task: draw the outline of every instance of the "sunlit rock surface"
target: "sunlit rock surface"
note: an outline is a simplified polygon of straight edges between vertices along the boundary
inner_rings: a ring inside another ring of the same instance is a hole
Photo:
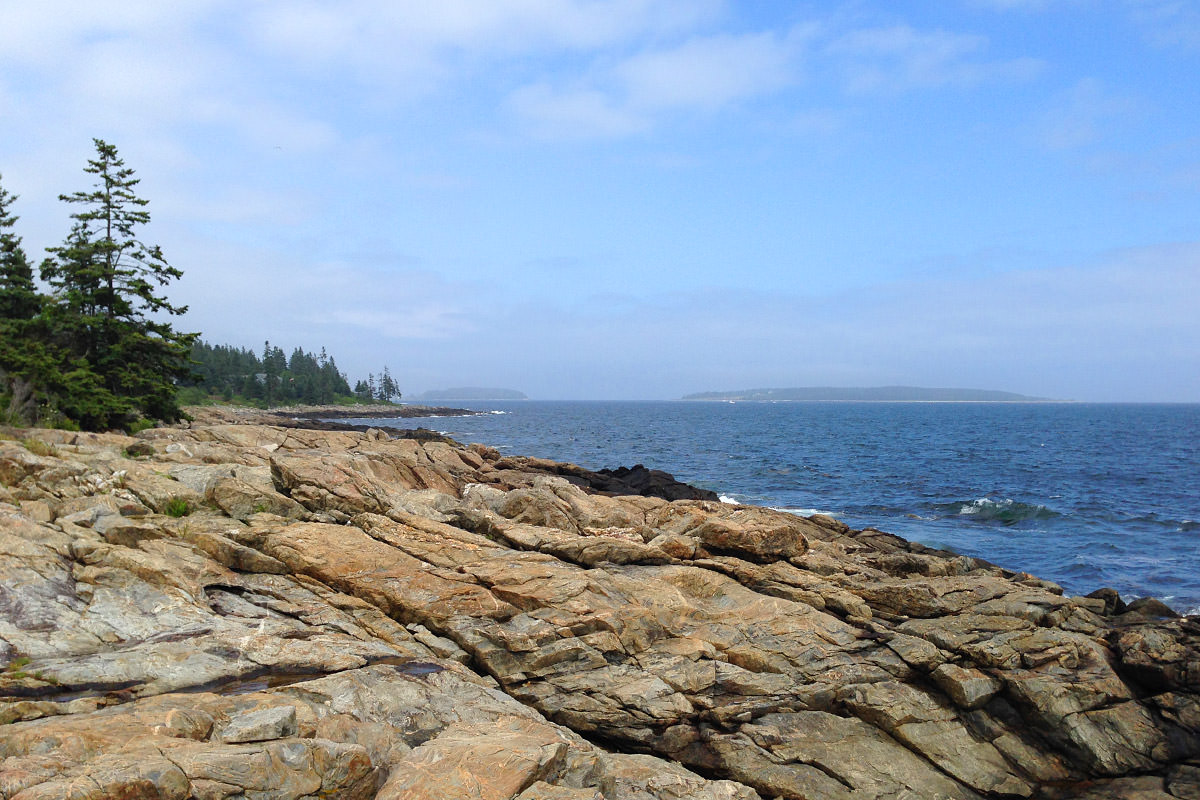
[[[580,798],[1170,798],[1200,798],[1200,627],[1194,619],[1156,618],[1152,603],[1129,612],[1106,596],[1070,598],[1046,581],[831,520],[708,501],[596,494],[578,468],[442,442],[392,438],[382,432],[319,431],[239,423],[235,414],[199,411],[191,426],[148,430],[135,437],[12,430],[0,450],[0,798]]]

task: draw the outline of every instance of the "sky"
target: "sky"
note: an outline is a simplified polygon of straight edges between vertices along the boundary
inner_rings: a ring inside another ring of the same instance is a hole
[[[998,389],[1067,400],[1200,402],[1200,0],[853,0],[816,3],[757,0],[350,0],[0,1],[0,185],[19,197],[13,209],[27,250],[37,256],[66,237],[71,210],[57,195],[89,189],[93,137],[112,143],[137,175],[153,221],[139,234],[185,274],[166,294],[190,309],[176,324],[217,344],[329,351],[352,380],[388,366],[406,394],[463,385],[508,387],[538,399],[671,399],[693,392],[765,387],[906,385]]]

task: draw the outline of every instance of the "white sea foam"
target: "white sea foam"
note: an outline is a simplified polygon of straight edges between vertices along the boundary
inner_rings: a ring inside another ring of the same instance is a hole
[[[504,415],[509,413],[511,413],[506,411],[500,410],[492,410],[487,413],[489,413],[495,415]]]
[[[1029,504],[1013,500],[1009,498],[997,499],[985,497],[962,504],[959,509],[957,515],[972,517],[983,520],[995,520],[1010,523],[1028,519],[1040,519],[1059,516],[1058,512],[1040,504]]]
[[[958,513],[965,516],[977,515],[987,513],[995,510],[1011,508],[1014,504],[1014,500],[1007,498],[1000,500],[994,500],[990,498],[983,497],[962,505]]]
[[[772,510],[799,516],[810,516],[818,514],[833,517],[837,517],[835,513],[812,508],[784,507],[766,506]],[[747,498],[743,499],[737,495],[723,494],[718,494],[719,501],[726,504],[741,505],[754,504],[753,499]]]
[[[779,507],[769,507],[773,510],[804,517],[816,515],[821,515],[836,518],[837,515],[833,512],[825,511],[813,508]]]

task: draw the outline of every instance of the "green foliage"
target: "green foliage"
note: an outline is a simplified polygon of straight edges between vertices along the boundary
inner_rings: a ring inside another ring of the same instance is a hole
[[[134,435],[142,431],[155,427],[156,421],[149,418],[141,418],[136,420],[135,420],[127,426],[127,433]]]
[[[96,138],[97,155],[84,171],[96,176],[92,191],[59,196],[62,201],[79,206],[69,238],[42,263],[41,276],[53,289],[50,307],[57,342],[75,362],[73,382],[63,388],[74,404],[63,412],[88,427],[123,427],[140,416],[173,421],[182,415],[175,398],[175,381],[190,377],[188,355],[197,335],[176,332],[161,316],[181,315],[187,308],[173,305],[156,290],[181,276],[181,272],[167,263],[159,247],[144,244],[136,236],[136,230],[150,221],[145,201],[133,193],[139,180],[117,155],[116,148]],[[79,393],[86,387],[91,396],[82,401]],[[93,372],[96,382],[81,374],[79,370]]]
[[[164,513],[168,516],[175,518],[179,518],[190,515],[193,510],[191,504],[186,498],[174,497],[167,502],[164,508]]]
[[[0,318],[4,323],[33,319],[41,309],[41,300],[36,290],[32,267],[21,245],[21,240],[12,230],[18,218],[11,213],[11,205],[17,198],[0,186]]]
[[[139,181],[108,143],[95,138],[96,155],[84,169],[93,179],[92,189],[59,196],[75,209],[69,234],[40,264],[40,278],[51,288],[48,295],[38,293],[31,264],[13,230],[17,218],[10,209],[16,198],[0,187],[0,424],[98,430],[116,428],[137,431],[157,420],[175,421],[184,417],[180,404],[199,405],[220,401],[259,406],[393,401],[401,396],[399,387],[386,365],[378,380],[372,374],[352,391],[346,377],[323,348],[318,355],[296,347],[288,357],[282,349],[265,342],[261,356],[247,349],[203,343],[196,334],[177,332],[167,320],[184,313],[187,307],[172,305],[161,290],[183,274],[167,263],[159,247],[142,242],[138,233],[150,220],[146,202],[134,192]]]
[[[40,265],[40,275],[52,291],[48,297],[37,294],[30,264],[11,229],[16,219],[9,210],[14,198],[0,187],[0,397],[7,402],[2,417],[12,422],[92,429],[127,428],[143,418],[173,421],[182,417],[176,398],[176,383],[190,377],[189,353],[197,334],[178,333],[165,319],[185,312],[185,307],[172,305],[159,291],[182,273],[167,263],[159,247],[142,243],[136,232],[150,220],[145,201],[134,193],[138,181],[110,145],[96,138],[96,156],[84,170],[95,177],[93,189],[59,197],[77,208],[69,235]]]
[[[297,347],[288,358],[283,350],[265,342],[262,357],[247,349],[196,341],[191,351],[196,378],[181,397],[186,397],[189,404],[206,404],[219,397],[223,401],[263,407],[294,404],[329,404],[351,395],[349,385],[333,359],[322,349],[319,354],[308,353]]]
[[[356,383],[354,392],[356,397],[365,402],[390,403],[394,397],[398,400],[402,396],[398,385],[391,376],[389,368],[386,364],[380,376],[377,380],[374,374],[369,374],[365,381],[360,380]]]
[[[47,359],[44,347],[32,337],[36,328],[35,320],[42,307],[42,299],[37,293],[33,277],[33,270],[21,245],[21,240],[13,231],[17,218],[10,210],[16,198],[0,186],[0,423],[19,426],[32,424],[36,420],[38,403],[33,380],[46,365]]]

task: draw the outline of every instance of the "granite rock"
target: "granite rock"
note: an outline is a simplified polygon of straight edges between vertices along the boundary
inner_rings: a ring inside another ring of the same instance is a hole
[[[100,797],[585,798],[1143,798],[1200,796],[1200,625],[1145,603],[1126,609],[1109,595],[1070,599],[1049,582],[834,521],[718,502],[613,493],[613,483],[589,484],[575,467],[427,437],[393,438],[381,430],[323,430],[241,423],[235,413],[197,410],[195,422],[129,437],[22,430],[47,442],[40,456],[13,441],[0,444],[0,798]],[[194,505],[182,519],[162,513],[178,497]]]

